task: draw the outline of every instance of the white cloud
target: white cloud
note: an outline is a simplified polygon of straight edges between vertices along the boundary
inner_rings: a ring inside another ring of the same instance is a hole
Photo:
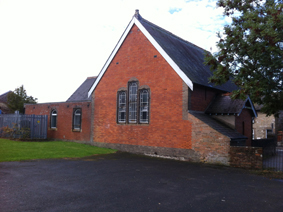
[[[13,90],[23,84],[27,90],[28,94],[38,98],[39,102],[50,102],[65,101],[87,77],[97,75],[106,61],[134,14],[135,9],[139,9],[142,17],[199,46],[208,50],[216,44],[216,32],[222,29],[224,23],[230,20],[222,19],[222,9],[215,9],[215,1],[206,0],[198,1],[170,0],[110,0],[106,1],[76,0],[3,0],[0,3],[0,71],[1,75],[0,94],[9,90]]]

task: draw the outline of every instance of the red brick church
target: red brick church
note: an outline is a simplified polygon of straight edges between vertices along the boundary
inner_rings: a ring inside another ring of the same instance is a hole
[[[170,157],[185,160],[219,163],[229,165],[229,152],[231,146],[240,145],[251,146],[252,132],[252,117],[257,117],[253,104],[249,98],[245,100],[232,100],[228,94],[237,87],[231,82],[218,86],[214,85],[208,81],[212,74],[208,66],[203,64],[206,51],[199,47],[142,18],[137,9],[135,14],[97,77],[87,79],[66,102],[25,105],[26,114],[49,115],[48,139],[68,140],[82,142],[97,146],[106,147],[137,153]]]

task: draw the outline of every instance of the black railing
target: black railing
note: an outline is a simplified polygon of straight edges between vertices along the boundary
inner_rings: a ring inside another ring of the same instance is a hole
[[[262,147],[263,149],[263,168],[266,169],[270,169],[274,171],[283,171],[283,147],[277,147],[277,142],[275,138],[271,138],[269,139],[263,139],[253,140],[252,142],[252,146],[257,147]]]
[[[273,138],[269,138],[265,139],[260,139],[252,140],[252,146],[255,147],[262,147],[263,149],[263,158],[268,158],[266,157],[274,156],[276,153],[276,148],[277,144],[275,139]]]

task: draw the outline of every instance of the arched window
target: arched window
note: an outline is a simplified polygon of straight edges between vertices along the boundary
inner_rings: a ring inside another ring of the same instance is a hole
[[[136,123],[137,121],[137,96],[138,86],[137,82],[130,82],[129,85],[129,115],[128,117],[129,123]]]
[[[53,128],[57,128],[57,111],[56,110],[52,110],[51,113],[51,118],[50,127]]]
[[[73,129],[76,130],[80,130],[81,128],[81,109],[76,109],[74,110],[73,119]]]
[[[118,94],[118,123],[126,123],[126,92],[124,91],[120,91]]]
[[[149,91],[145,89],[144,89],[140,91],[140,107],[139,122],[142,123],[148,123],[149,121]]]

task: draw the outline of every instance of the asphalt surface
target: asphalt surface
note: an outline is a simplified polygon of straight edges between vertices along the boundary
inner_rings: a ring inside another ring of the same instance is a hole
[[[81,159],[39,160],[20,162],[6,162],[0,163],[0,212],[47,211],[56,211],[60,212],[69,211],[176,211],[242,211],[254,212],[258,211],[279,212],[283,211],[283,181],[265,178],[261,176],[254,175],[244,170],[225,167],[211,166],[185,162],[146,157],[123,153],[117,153],[106,156],[97,156]]]

